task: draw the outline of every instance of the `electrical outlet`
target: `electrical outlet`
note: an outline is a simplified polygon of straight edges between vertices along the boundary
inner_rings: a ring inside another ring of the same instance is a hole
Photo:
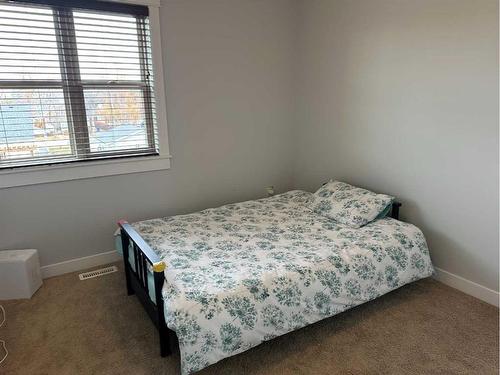
[[[275,186],[270,185],[272,186],[267,186],[266,189],[268,196],[273,196],[275,194],[274,187]]]

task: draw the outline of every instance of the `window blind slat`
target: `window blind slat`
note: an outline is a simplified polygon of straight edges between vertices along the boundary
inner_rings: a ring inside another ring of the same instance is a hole
[[[16,1],[4,2],[0,2],[0,168],[141,155],[158,154],[154,83],[148,18],[142,7],[116,7],[117,3],[106,3],[104,10],[102,2],[84,1]]]

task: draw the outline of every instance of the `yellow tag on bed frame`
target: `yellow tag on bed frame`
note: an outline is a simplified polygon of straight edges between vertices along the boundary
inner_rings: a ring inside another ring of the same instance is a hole
[[[166,262],[161,261],[153,264],[153,268],[154,272],[163,272],[167,267],[165,263]]]

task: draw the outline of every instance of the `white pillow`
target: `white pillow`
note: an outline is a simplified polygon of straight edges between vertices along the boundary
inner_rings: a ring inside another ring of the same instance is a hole
[[[377,218],[393,201],[395,198],[384,194],[377,194],[368,190],[356,187],[340,181],[331,181],[319,188],[314,194],[314,199],[311,204],[314,211],[319,214],[325,216],[338,222],[356,228],[362,227]]]

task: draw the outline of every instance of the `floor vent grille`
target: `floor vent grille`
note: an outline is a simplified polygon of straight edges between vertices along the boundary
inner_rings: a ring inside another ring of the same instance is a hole
[[[105,268],[94,270],[92,271],[79,274],[79,279],[82,280],[98,277],[111,273],[117,272],[118,268],[115,266],[111,266]]]

